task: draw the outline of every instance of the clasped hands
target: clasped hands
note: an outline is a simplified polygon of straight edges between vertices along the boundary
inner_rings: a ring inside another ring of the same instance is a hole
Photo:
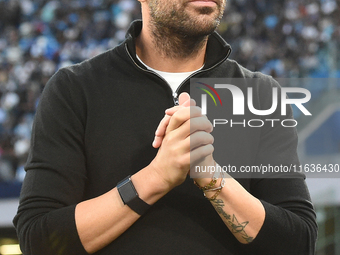
[[[164,118],[161,121],[155,133],[155,138],[152,144],[154,148],[159,148],[158,152],[151,164],[156,172],[168,186],[170,189],[183,183],[191,169],[197,165],[204,166],[214,166],[215,163],[212,154],[214,150],[213,144],[214,138],[211,134],[213,128],[211,123],[206,116],[202,115],[201,110],[196,104],[194,100],[186,93],[182,93],[179,98],[179,105],[166,110]],[[198,182],[204,182],[204,179],[194,179]]]

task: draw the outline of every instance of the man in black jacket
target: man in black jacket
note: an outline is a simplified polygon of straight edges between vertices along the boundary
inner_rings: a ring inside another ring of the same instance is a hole
[[[214,32],[222,16],[226,1],[139,0],[142,6],[143,22],[134,22],[128,32],[126,41],[116,48],[80,64],[58,71],[47,84],[42,96],[34,125],[31,150],[26,168],[27,174],[23,186],[18,213],[14,220],[24,254],[142,254],[313,254],[316,236],[315,215],[303,177],[287,179],[259,179],[207,178],[195,179],[196,185],[188,176],[191,161],[204,166],[214,166],[212,126],[208,120],[187,96],[177,97],[183,92],[189,92],[189,77],[236,78],[257,78],[268,86],[256,86],[257,108],[267,109],[270,100],[268,89],[278,86],[272,78],[246,70],[234,61],[228,60],[230,48],[220,36]],[[226,141],[223,153],[236,164],[250,165],[270,157],[271,163],[298,164],[296,149],[297,139],[295,129],[277,128],[270,130],[262,128],[250,132],[232,131],[225,136]],[[156,139],[151,147],[157,127]],[[207,200],[197,186],[205,192]],[[166,116],[159,124],[167,108]],[[271,117],[278,118],[276,111]],[[180,106],[173,107],[179,101]]]

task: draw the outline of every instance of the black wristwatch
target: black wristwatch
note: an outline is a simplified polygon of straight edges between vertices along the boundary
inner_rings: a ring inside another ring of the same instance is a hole
[[[123,203],[127,205],[134,211],[139,215],[143,215],[151,206],[138,197],[139,196],[133,184],[131,179],[131,175],[129,175],[117,184],[117,188],[123,202]]]

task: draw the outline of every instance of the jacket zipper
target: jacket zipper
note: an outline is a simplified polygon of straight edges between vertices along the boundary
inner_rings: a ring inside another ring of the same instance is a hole
[[[197,71],[186,78],[179,86],[176,90],[174,94],[173,94],[175,105],[178,105],[178,93],[180,89],[184,86],[184,84],[194,76],[200,73],[203,73],[209,71],[213,69],[217,66],[219,65],[226,60],[229,56],[231,52],[231,50],[229,49],[225,57],[220,61],[216,63],[216,64],[209,68]]]
[[[183,87],[186,82],[194,76],[200,73],[201,73],[212,70],[213,69],[217,66],[219,65],[227,59],[230,54],[231,50],[229,49],[225,57],[220,61],[211,67],[207,69],[197,71],[192,74],[183,81],[176,90],[176,91],[172,93],[172,94],[174,105],[178,105],[179,104],[178,95],[179,90]],[[128,52],[127,44],[125,44],[125,48],[128,55],[133,62],[139,69],[143,71],[154,75],[158,77],[172,90],[171,87],[167,81],[161,76],[153,71],[146,69],[141,68],[135,61],[132,57],[129,51]]]

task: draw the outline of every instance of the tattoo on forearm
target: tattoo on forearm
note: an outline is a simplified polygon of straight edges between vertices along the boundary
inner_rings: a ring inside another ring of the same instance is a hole
[[[235,234],[240,234],[243,239],[248,243],[252,242],[254,238],[249,236],[248,235],[245,230],[245,227],[248,225],[249,221],[248,221],[241,223],[239,222],[234,213],[232,216],[227,213],[222,209],[225,205],[222,199],[215,199],[211,201],[213,205],[216,210],[221,216],[229,227],[230,227],[232,233]]]

